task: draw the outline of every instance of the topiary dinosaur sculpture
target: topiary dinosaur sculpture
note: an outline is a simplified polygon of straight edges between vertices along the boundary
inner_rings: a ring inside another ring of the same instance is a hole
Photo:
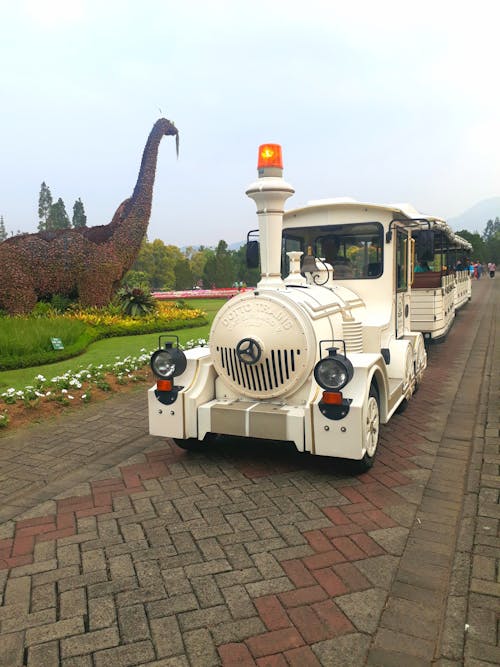
[[[159,144],[164,135],[175,135],[178,154],[178,129],[169,121],[162,118],[155,123],[146,143],[136,184],[132,196],[121,203],[108,225],[49,231],[14,236],[0,243],[0,306],[10,314],[21,314],[30,312],[40,298],[48,297],[54,294],[78,296],[80,303],[89,306],[103,306],[109,303],[122,278],[135,261],[148,226],[151,210],[153,189]]]

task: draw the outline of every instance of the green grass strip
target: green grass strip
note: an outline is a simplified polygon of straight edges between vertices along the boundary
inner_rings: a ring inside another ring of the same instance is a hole
[[[4,391],[9,388],[21,389],[33,383],[33,379],[39,374],[49,378],[61,375],[68,371],[74,371],[92,364],[96,365],[116,362],[116,357],[123,358],[129,356],[137,356],[142,348],[149,352],[158,348],[158,338],[160,333],[166,333],[166,328],[160,332],[101,339],[88,345],[87,349],[83,353],[66,360],[54,359],[54,363],[47,364],[2,371],[0,373],[0,392]],[[207,323],[187,329],[176,329],[175,334],[179,336],[180,343],[185,344],[188,340],[202,338],[208,339],[211,324],[216,313],[226,300],[222,299],[200,299],[194,300],[193,307],[204,309],[207,314]]]

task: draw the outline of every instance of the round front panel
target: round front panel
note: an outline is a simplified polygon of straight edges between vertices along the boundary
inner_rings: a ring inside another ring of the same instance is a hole
[[[232,389],[250,398],[271,398],[291,393],[296,390],[313,369],[316,340],[310,324],[296,305],[284,295],[277,293],[260,295],[247,294],[232,298],[218,313],[213,323],[210,336],[210,348],[216,371]]]

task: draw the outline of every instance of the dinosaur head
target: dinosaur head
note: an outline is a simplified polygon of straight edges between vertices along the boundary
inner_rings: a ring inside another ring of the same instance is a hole
[[[155,129],[160,132],[164,135],[174,135],[176,138],[176,151],[178,157],[179,149],[179,134],[178,130],[173,122],[168,120],[164,118],[160,118],[155,124]]]

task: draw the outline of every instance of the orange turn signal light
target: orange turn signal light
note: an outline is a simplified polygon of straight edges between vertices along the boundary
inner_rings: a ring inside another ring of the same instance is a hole
[[[167,379],[161,379],[157,380],[157,390],[160,391],[171,391],[172,389],[172,381]]]
[[[276,144],[264,144],[259,147],[258,165],[258,169],[271,167],[283,169],[281,145]]]
[[[322,397],[322,402],[326,404],[333,405],[342,405],[343,400],[343,396],[341,392],[324,391]]]

